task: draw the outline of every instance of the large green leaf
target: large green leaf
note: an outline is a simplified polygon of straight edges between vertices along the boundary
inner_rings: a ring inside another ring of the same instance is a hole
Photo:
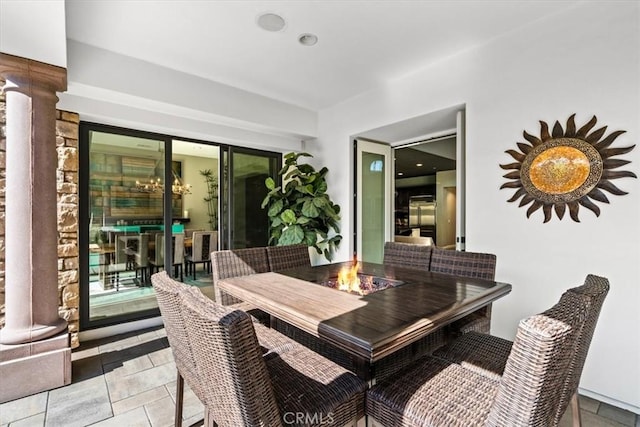
[[[304,225],[309,223],[310,221],[311,220],[307,217],[305,216],[301,216],[297,218],[296,223],[300,225]]]
[[[283,200],[278,200],[275,202],[269,207],[268,214],[269,217],[274,217],[278,215],[282,210],[284,206]]]
[[[308,246],[315,246],[317,243],[317,235],[315,231],[310,230],[306,230],[304,233],[304,243]]]
[[[296,221],[296,216],[293,210],[289,209],[286,209],[280,216],[282,222],[288,225],[290,224],[294,224]]]
[[[322,180],[323,181],[319,181],[317,185],[316,192],[318,194],[322,194],[326,193],[327,189],[328,189],[326,181]]]
[[[326,198],[324,197],[316,197],[313,199],[313,203],[316,207],[321,208],[327,205],[328,203]]]
[[[300,164],[302,165],[298,165],[298,168],[302,174],[310,174],[315,172],[315,170],[311,165],[307,164]]]
[[[265,181],[265,186],[266,184],[267,189],[272,190],[275,188],[275,182],[273,178],[272,177],[268,177]]]
[[[277,227],[281,225],[282,223],[282,221],[280,217],[278,216],[275,217],[274,216],[271,222],[271,227]]]
[[[285,190],[287,192],[291,192],[299,187],[299,183],[295,180],[293,180],[286,183]]]
[[[285,181],[286,180],[289,180],[295,177],[299,177],[301,175],[299,170],[297,169],[293,169],[284,176]]]
[[[320,210],[314,205],[313,200],[306,200],[303,205],[302,208],[302,214],[310,218],[316,218],[320,214]]]
[[[305,235],[302,229],[299,225],[292,225],[283,230],[282,234],[280,237],[279,242],[278,240],[279,245],[287,245],[298,244],[302,242]]]

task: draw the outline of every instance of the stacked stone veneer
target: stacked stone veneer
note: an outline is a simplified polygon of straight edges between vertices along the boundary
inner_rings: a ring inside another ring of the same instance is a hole
[[[71,348],[79,346],[78,336],[79,328],[79,278],[78,255],[78,137],[79,114],[57,110],[56,140],[58,159],[57,177],[58,223],[58,282],[59,310],[60,316],[67,320],[71,339]],[[5,96],[3,92],[0,96],[0,326],[4,327],[5,319],[5,178],[6,131],[6,115]],[[4,85],[4,81],[0,80],[0,86]]]

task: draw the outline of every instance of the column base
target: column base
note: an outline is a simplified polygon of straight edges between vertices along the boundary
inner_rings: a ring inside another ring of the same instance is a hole
[[[3,385],[0,389],[0,404],[5,402],[63,386],[71,383],[71,351],[67,329],[62,333],[50,338],[25,344],[11,345],[0,345],[0,377]]]
[[[5,344],[10,345],[27,344],[42,340],[56,335],[67,329],[67,321],[59,317],[55,323],[46,325],[31,325],[26,328],[13,328],[10,326],[5,326],[0,332],[0,345]]]

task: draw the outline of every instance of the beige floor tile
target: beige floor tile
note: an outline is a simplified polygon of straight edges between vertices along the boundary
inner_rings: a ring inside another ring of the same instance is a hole
[[[123,426],[132,427],[147,427],[151,426],[150,422],[143,407],[139,407],[127,412],[126,412],[92,425],[92,427],[125,427]]]
[[[616,421],[624,426],[635,427],[636,421],[636,415],[629,411],[619,408],[618,408],[606,403],[601,403],[598,410],[597,414],[602,417],[612,420]]]
[[[131,411],[131,410],[154,402],[170,396],[165,386],[160,386],[155,388],[127,398],[114,402],[112,405],[114,415],[119,415]]]
[[[121,338],[111,338],[91,343],[83,343],[80,349],[74,351],[74,368],[73,383],[68,386],[0,405],[0,427],[24,426],[52,426],[80,426],[93,425],[101,427],[117,426],[172,427],[175,409],[176,368],[166,338],[165,328],[152,328],[137,335],[129,333]],[[640,423],[636,415],[581,395],[580,399],[583,427],[640,427]],[[192,425],[204,417],[204,406],[187,386],[184,394],[183,425]],[[572,427],[570,407],[560,423],[560,427]]]
[[[593,413],[597,413],[600,403],[601,402],[597,400],[589,397],[580,395],[579,398],[580,408],[583,410]]]
[[[38,414],[44,414],[47,408],[48,391],[8,402],[0,405],[0,424],[5,425],[12,423],[18,420],[28,418]]]
[[[39,413],[41,414],[34,415],[30,417],[19,420],[10,424],[10,427],[43,427],[45,424],[45,413]]]
[[[168,395],[167,397],[158,401],[145,405],[145,410],[150,421],[153,427],[169,427],[174,425],[175,406],[173,401]]]
[[[176,376],[175,367],[167,364],[139,372],[128,376],[118,376],[108,372],[105,376],[109,390],[109,394],[112,403],[164,385],[175,380]]]

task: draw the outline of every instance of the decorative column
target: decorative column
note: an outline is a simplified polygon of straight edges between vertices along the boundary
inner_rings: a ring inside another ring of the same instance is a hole
[[[6,147],[5,288],[6,324],[0,333],[0,375],[16,388],[3,387],[0,393],[0,402],[70,383],[70,352],[67,322],[58,316],[57,226],[56,173],[57,162],[56,139],[56,92],[66,90],[66,69],[19,57],[0,53],[0,74],[6,81],[4,88],[6,99]],[[9,381],[16,376],[17,382]]]

